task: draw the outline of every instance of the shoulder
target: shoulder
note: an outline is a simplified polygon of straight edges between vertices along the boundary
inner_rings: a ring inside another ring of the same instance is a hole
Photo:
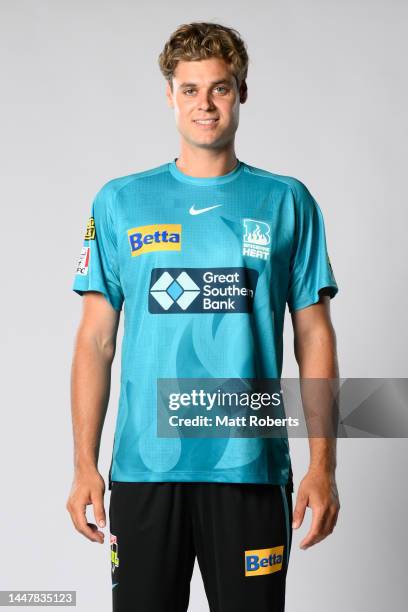
[[[104,183],[97,194],[109,198],[115,198],[128,187],[150,179],[153,177],[158,177],[168,171],[168,162],[159,166],[149,169],[114,178],[111,179]]]
[[[96,194],[95,199],[96,206],[105,207],[113,209],[118,198],[125,196],[135,188],[142,184],[144,185],[146,181],[149,181],[153,178],[158,178],[162,175],[168,172],[168,162],[159,166],[149,169],[113,178],[105,182]]]
[[[310,192],[303,181],[298,178],[291,175],[280,174],[247,164],[245,164],[248,173],[253,176],[266,181],[280,185],[290,193],[292,194],[295,200],[301,200],[306,197],[311,196]]]
[[[295,215],[306,215],[308,216],[321,215],[322,213],[319,205],[307,186],[302,180],[297,177],[290,175],[285,175],[276,173],[252,166],[247,165],[248,172],[262,180],[270,181],[275,183],[275,185],[280,185],[283,191],[287,202],[294,212]]]

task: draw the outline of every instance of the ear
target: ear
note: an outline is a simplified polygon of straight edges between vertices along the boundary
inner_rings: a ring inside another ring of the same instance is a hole
[[[174,106],[173,98],[173,94],[171,90],[170,82],[168,80],[166,83],[166,93],[167,103],[169,107],[173,108]]]
[[[248,90],[247,85],[245,79],[241,84],[239,89],[240,99],[240,103],[242,104],[246,102],[248,95]]]

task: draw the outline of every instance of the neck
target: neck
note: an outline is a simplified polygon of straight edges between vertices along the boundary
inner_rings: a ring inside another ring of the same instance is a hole
[[[235,154],[233,142],[224,149],[214,150],[195,147],[191,147],[182,141],[180,149],[180,155],[177,159],[176,165],[179,170],[192,177],[203,178],[217,177],[231,172],[237,164],[237,158]]]

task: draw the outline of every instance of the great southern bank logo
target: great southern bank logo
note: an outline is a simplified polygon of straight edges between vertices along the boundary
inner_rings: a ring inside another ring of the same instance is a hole
[[[245,551],[245,576],[256,576],[274,573],[282,569],[284,545],[271,548]]]
[[[152,269],[149,291],[149,312],[153,314],[174,313],[201,313],[222,312],[235,313],[252,312],[253,304],[258,277],[258,271],[250,268],[236,267],[238,268],[156,268]]]
[[[181,251],[181,224],[154,224],[133,228],[128,230],[128,237],[132,256],[137,256],[154,251],[166,250]]]
[[[151,287],[150,294],[157,302],[163,310],[168,311],[172,305],[177,304],[180,309],[184,311],[188,308],[200,293],[200,289],[188,274],[184,271],[179,274],[175,277],[171,275],[169,271],[164,271]]]
[[[265,222],[257,220],[245,218],[243,221],[244,230],[243,239],[243,255],[266,260],[269,258],[271,238],[270,233],[271,229],[269,224]]]

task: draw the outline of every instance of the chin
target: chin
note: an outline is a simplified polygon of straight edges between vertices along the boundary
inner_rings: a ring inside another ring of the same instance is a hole
[[[219,140],[219,138],[207,138],[197,139],[196,137],[192,137],[191,135],[184,134],[183,136],[188,143],[196,147],[205,148],[215,148]]]
[[[217,139],[214,140],[210,141],[193,141],[192,144],[199,148],[208,149],[217,149],[221,146],[221,142]]]
[[[196,146],[204,148],[212,148],[214,149],[224,145],[229,139],[228,134],[222,133],[224,134],[211,135],[207,135],[207,137],[203,137],[202,139],[192,138],[191,137],[190,142]]]

